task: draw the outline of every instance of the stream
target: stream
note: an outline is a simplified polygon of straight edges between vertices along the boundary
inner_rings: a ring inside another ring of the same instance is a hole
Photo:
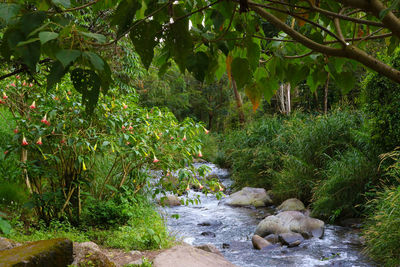
[[[251,238],[258,223],[267,216],[274,214],[275,210],[271,208],[262,208],[232,207],[224,204],[213,195],[206,196],[202,193],[189,190],[190,196],[199,195],[201,200],[201,204],[195,205],[182,206],[163,208],[167,215],[167,225],[171,234],[191,245],[213,244],[222,252],[226,259],[239,266],[245,267],[266,266],[377,266],[361,253],[362,248],[357,230],[333,225],[325,225],[325,233],[322,239],[315,238],[306,240],[297,247],[291,248],[278,246],[272,249],[264,250],[255,250],[252,245]],[[203,163],[208,165],[211,169],[211,174],[216,174],[227,188],[232,184],[227,170],[218,168],[215,164]],[[179,214],[179,219],[171,218],[175,214]]]

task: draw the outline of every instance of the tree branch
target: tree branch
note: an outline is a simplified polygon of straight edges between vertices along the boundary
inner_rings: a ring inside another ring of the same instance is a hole
[[[19,73],[21,73],[27,71],[28,71],[28,67],[26,65],[22,65],[24,66],[12,72],[4,75],[2,76],[0,76],[0,80],[2,80],[15,75]],[[41,64],[46,63],[51,61],[51,59],[49,58],[41,60],[37,63]]]

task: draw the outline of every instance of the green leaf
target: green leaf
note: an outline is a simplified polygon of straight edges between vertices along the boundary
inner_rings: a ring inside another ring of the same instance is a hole
[[[46,18],[46,13],[44,12],[31,12],[26,14],[21,17],[20,22],[21,25],[20,30],[27,36],[33,31],[41,25]]]
[[[350,71],[345,71],[347,72],[341,72],[340,75],[334,76],[334,80],[337,85],[341,90],[343,94],[346,94],[351,91],[354,87],[356,83],[356,79],[354,73]]]
[[[77,59],[81,54],[81,52],[77,50],[68,50],[62,49],[56,53],[56,57],[63,65],[65,69],[69,64]]]
[[[259,64],[260,54],[260,50],[261,52],[260,46],[256,43],[249,39],[249,40],[246,45],[247,53],[247,57],[249,61],[250,67],[251,65],[252,70],[255,70]]]
[[[85,70],[78,68],[71,71],[71,79],[75,89],[82,94],[82,104],[86,106],[86,111],[90,116],[93,112],[93,111],[97,104],[100,92],[101,79],[94,71],[90,70]]]
[[[21,6],[16,4],[10,3],[0,3],[0,20],[5,22],[4,23],[7,25],[11,20],[13,18],[17,15],[19,11]]]
[[[103,59],[100,56],[95,53],[91,52],[85,52],[84,51],[83,56],[88,59],[95,70],[100,71],[100,72],[104,70],[104,63]]]
[[[322,69],[316,68],[318,69],[314,69],[310,75],[308,75],[307,79],[307,83],[309,86],[312,93],[313,93],[317,90],[318,86],[324,84],[327,78],[327,72],[323,69]]]
[[[309,73],[309,67],[305,66],[302,66],[298,64],[289,64],[287,67],[287,73],[289,73],[289,75],[287,75],[287,80],[291,83],[292,87],[294,87],[299,83],[307,79],[307,77]]]
[[[70,8],[71,6],[70,0],[52,0],[53,4],[58,5],[60,5],[66,8]]]
[[[273,78],[262,78],[262,79],[258,81],[257,86],[260,87],[260,91],[262,91],[264,95],[264,97],[267,101],[269,104],[271,99],[275,94],[276,92],[279,87],[279,80],[275,77]]]
[[[59,34],[54,32],[48,32],[44,31],[46,32],[41,32],[39,33],[39,37],[41,44],[44,44],[49,41],[55,39],[59,36]]]
[[[390,7],[383,10],[379,13],[379,18],[382,19],[387,15],[387,13],[395,9],[399,6],[400,2],[400,0],[393,0],[393,1]]]
[[[47,77],[47,91],[50,91],[54,86],[56,84],[60,82],[62,77],[65,75],[66,71],[66,69],[65,69],[60,61],[55,61],[51,66],[49,75]]]
[[[156,39],[161,31],[161,26],[158,22],[154,21],[144,22],[138,27],[133,28],[130,33],[130,37],[137,53],[138,53],[145,68],[148,69],[151,63],[154,56],[154,47],[159,43]]]
[[[8,221],[0,217],[0,231],[5,234],[9,234],[11,231],[12,227]]]
[[[115,12],[111,22],[111,25],[118,25],[118,30],[117,34],[120,35],[126,31],[130,26],[131,25],[137,10],[141,9],[141,4],[139,1],[135,0],[122,0],[118,6]]]
[[[79,33],[89,38],[95,39],[98,43],[105,43],[106,41],[106,37],[104,35],[100,34],[93,33],[89,32],[81,32]]]
[[[15,50],[17,54],[21,57],[23,61],[28,67],[32,72],[36,72],[36,65],[40,58],[41,50],[40,42],[36,41],[26,45],[18,47],[18,45]]]
[[[247,59],[243,58],[235,57],[237,58],[234,58],[231,64],[231,72],[233,77],[236,82],[239,89],[244,87],[244,85],[250,81],[252,76],[252,71],[251,71],[249,63]]]
[[[19,47],[32,43],[39,41],[39,38],[34,38],[24,41],[18,43],[17,46],[18,47]]]
[[[203,82],[207,71],[209,66],[210,59],[206,53],[204,52],[198,52],[188,58],[187,69],[193,74],[196,79],[202,82]]]

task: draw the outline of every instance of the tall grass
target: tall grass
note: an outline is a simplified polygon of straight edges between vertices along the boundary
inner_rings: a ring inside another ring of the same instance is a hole
[[[363,194],[376,179],[377,162],[373,160],[374,155],[369,144],[369,135],[367,129],[363,128],[365,117],[361,112],[346,110],[336,110],[326,116],[316,116],[301,114],[295,114],[289,117],[269,116],[252,123],[242,130],[234,131],[225,136],[222,146],[228,165],[231,167],[236,189],[245,186],[261,187],[272,190],[276,201],[280,202],[286,199],[295,197],[306,203],[315,202],[313,206],[316,214],[323,217],[354,216],[359,215],[359,209],[353,208],[364,201]]]

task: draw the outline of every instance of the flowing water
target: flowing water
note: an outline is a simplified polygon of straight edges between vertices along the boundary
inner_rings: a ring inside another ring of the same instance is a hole
[[[377,266],[361,254],[361,245],[359,236],[355,229],[331,225],[326,225],[324,238],[320,239],[313,238],[305,241],[297,247],[291,248],[276,246],[275,248],[261,251],[252,248],[251,238],[258,223],[267,216],[275,212],[273,208],[258,208],[232,207],[224,204],[211,195],[206,196],[200,192],[189,191],[190,196],[196,194],[200,195],[201,203],[197,205],[182,206],[165,208],[165,212],[169,215],[178,214],[180,219],[175,219],[168,216],[167,224],[171,233],[186,242],[193,245],[207,244],[212,243],[222,252],[226,259],[239,266],[247,267],[260,266]],[[226,170],[220,169],[213,164],[206,163],[212,170],[211,174],[217,175],[225,186],[230,186],[232,182]]]

